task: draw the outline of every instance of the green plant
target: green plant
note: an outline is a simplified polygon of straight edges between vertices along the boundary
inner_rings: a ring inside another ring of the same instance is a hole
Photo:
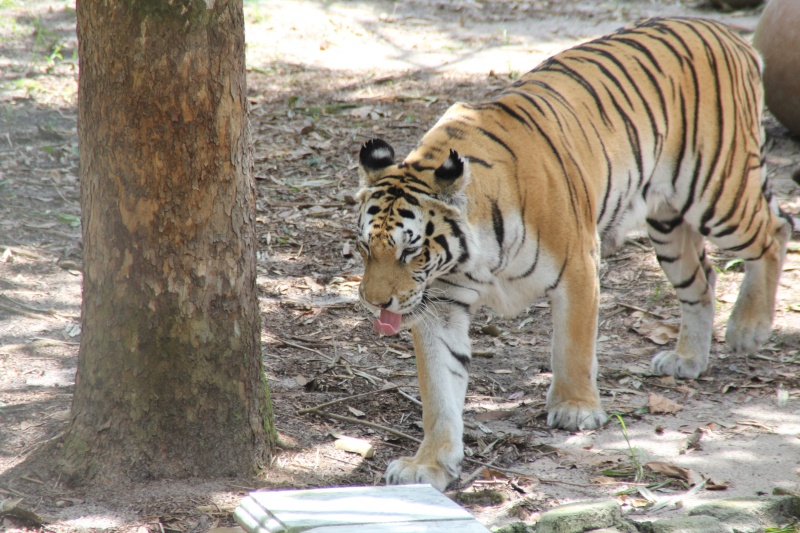
[[[663,289],[663,279],[658,279],[655,283],[655,288],[653,293],[650,297],[650,300],[654,302],[660,301],[663,297],[662,291]]]
[[[800,533],[800,525],[796,524],[792,524],[784,526],[776,527],[768,527],[764,529],[765,533]]]
[[[739,258],[728,260],[722,268],[714,265],[714,269],[720,274],[729,272],[730,271],[742,271],[744,266],[744,260]]]
[[[608,475],[612,477],[621,477],[633,474],[635,483],[639,483],[643,481],[645,474],[640,450],[632,445],[630,441],[628,431],[621,414],[615,414],[614,416],[620,424],[621,431],[628,447],[628,451],[627,455],[629,460],[627,468],[614,470],[609,470],[603,471],[603,475]]]

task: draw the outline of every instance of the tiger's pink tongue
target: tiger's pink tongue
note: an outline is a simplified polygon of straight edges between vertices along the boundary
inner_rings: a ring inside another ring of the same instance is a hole
[[[402,318],[400,315],[387,310],[381,310],[380,317],[373,322],[373,327],[375,332],[385,336],[396,335],[399,331]]]

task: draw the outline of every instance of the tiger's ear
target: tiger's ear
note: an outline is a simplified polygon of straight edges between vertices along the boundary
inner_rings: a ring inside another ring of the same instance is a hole
[[[451,203],[458,203],[457,198],[464,190],[470,179],[470,175],[468,166],[455,150],[451,149],[449,155],[442,165],[434,171],[434,187],[438,196]]]
[[[359,170],[359,175],[364,186],[371,185],[380,171],[394,164],[394,160],[395,154],[393,148],[386,141],[376,138],[368,141],[362,145],[359,156],[360,163]]]

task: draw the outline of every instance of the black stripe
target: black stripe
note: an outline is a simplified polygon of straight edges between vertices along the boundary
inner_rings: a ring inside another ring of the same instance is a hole
[[[502,146],[511,156],[514,161],[518,160],[517,159],[515,152],[502,140],[492,133],[484,128],[480,127],[476,127],[477,130],[486,137],[498,144]]]
[[[612,126],[604,108],[602,101],[592,85],[587,80],[571,67],[567,66],[564,62],[557,58],[552,58],[551,60],[553,65],[556,65],[561,68],[555,69],[551,69],[555,72],[559,72],[564,74],[582,87],[590,96],[593,100],[596,107],[600,114],[603,121],[608,127]]]
[[[613,54],[606,51],[589,46],[584,48],[595,53],[614,63],[617,67],[625,76],[629,84],[634,88],[635,92],[639,97],[640,102],[644,108],[648,116],[652,126],[654,137],[658,137],[658,132],[654,114],[644,93],[634,78],[630,74],[625,66]],[[666,109],[664,98],[657,84],[654,83],[654,87],[659,96],[660,101],[662,106],[662,110]],[[633,106],[626,92],[620,86],[620,89],[628,101],[629,105]],[[617,85],[619,86],[619,82],[613,76]]]
[[[728,248],[724,248],[725,251],[729,251],[734,252],[743,250],[747,248],[753,244],[759,236],[761,228],[761,223],[750,239],[739,245],[732,247]]]
[[[569,260],[569,256],[567,255],[564,260],[564,262],[556,279],[553,283],[545,289],[545,293],[546,293],[556,288],[559,284],[565,270],[567,264]]]
[[[663,76],[664,72],[658,61],[649,49],[641,43],[634,39],[619,37],[615,37],[614,41],[624,44],[638,51],[648,58],[648,60],[657,68],[655,69]]]
[[[503,253],[505,235],[504,230],[504,222],[502,213],[496,200],[491,200],[492,223],[494,232],[501,254]]]
[[[470,164],[474,163],[484,167],[485,168],[489,169],[494,168],[492,164],[482,159],[472,156],[465,156],[465,157],[468,161]]]
[[[513,281],[519,280],[529,276],[535,271],[538,263],[540,252],[540,240],[541,234],[537,232],[537,238],[536,251],[533,262],[529,268],[521,275],[510,278]]]
[[[699,264],[689,278],[681,282],[677,283],[673,283],[673,287],[676,289],[685,289],[689,287],[694,283],[700,268]]]
[[[492,103],[501,109],[510,116],[516,120],[530,130],[531,127],[528,121],[508,106],[501,102],[497,101]]]
[[[445,263],[449,263],[452,259],[452,255],[449,249],[449,246],[446,237],[443,235],[438,235],[432,239],[440,245],[446,254],[446,258]]]
[[[646,222],[650,227],[663,234],[669,234],[678,226],[683,222],[682,216],[678,216],[672,219],[664,221],[660,221],[652,218],[646,218]],[[665,244],[667,243],[659,243],[660,244]]]
[[[460,254],[457,260],[457,263],[462,264],[469,258],[469,253],[466,236],[464,232],[460,228],[455,220],[445,217],[444,222],[448,224],[451,233],[458,239],[461,250]]]
[[[446,347],[452,357],[453,356],[467,371],[470,365],[471,359],[469,355],[458,352],[452,349],[443,339],[439,338],[442,343]]]

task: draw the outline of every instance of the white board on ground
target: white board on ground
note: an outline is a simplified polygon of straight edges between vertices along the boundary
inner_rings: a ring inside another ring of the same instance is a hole
[[[347,532],[404,533],[431,532],[487,533],[488,529],[481,525],[464,509],[429,485],[405,485],[384,487],[357,487],[288,491],[260,491],[251,493],[242,500],[234,515],[238,523],[250,533],[343,533]]]

